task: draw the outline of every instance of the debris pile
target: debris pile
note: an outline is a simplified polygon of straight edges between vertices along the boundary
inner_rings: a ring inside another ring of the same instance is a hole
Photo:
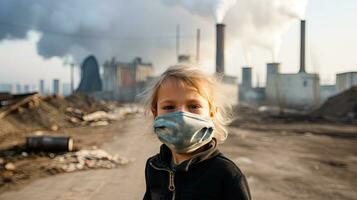
[[[311,116],[316,117],[333,120],[352,121],[357,120],[357,87],[352,87],[352,88],[334,96],[329,98],[320,108],[311,113]]]
[[[112,155],[105,151],[94,146],[89,150],[82,150],[74,152],[69,152],[65,153],[61,152],[53,153],[55,152],[26,152],[24,147],[19,147],[5,151],[0,151],[0,193],[2,188],[2,187],[7,185],[17,183],[22,180],[27,179],[70,172],[94,169],[111,169],[119,167],[121,165],[125,165],[132,161],[117,154]]]
[[[28,93],[30,94],[14,95],[6,94],[0,95],[0,136],[6,134],[17,132],[40,130],[47,130],[56,131],[65,127],[72,127],[86,125],[107,125],[110,121],[115,119],[116,116],[114,116],[107,113],[112,109],[109,107],[116,107],[121,105],[110,105],[116,103],[111,103],[102,101],[98,101],[91,97],[80,94],[73,95],[68,97],[58,96],[42,96],[37,93]],[[86,120],[94,113],[98,113],[100,110],[100,119]],[[105,120],[102,119],[104,115]]]
[[[129,163],[129,160],[123,157],[120,157],[118,154],[112,155],[101,149],[96,149],[94,150],[81,150],[79,151],[56,156],[53,163],[49,167],[48,171],[55,172],[71,172],[79,170],[93,169],[104,168],[108,169],[115,168],[120,165],[123,165]]]

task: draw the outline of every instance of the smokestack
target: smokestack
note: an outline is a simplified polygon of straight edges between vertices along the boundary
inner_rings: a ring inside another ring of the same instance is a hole
[[[196,62],[199,63],[200,55],[200,29],[197,29],[196,44]]]
[[[300,68],[299,73],[303,73],[307,72],[305,70],[305,33],[306,35],[305,30],[305,20],[301,20],[301,29],[300,38],[301,36],[300,41]]]
[[[225,24],[216,24],[216,73],[223,74],[224,74],[224,46],[225,28]]]
[[[176,27],[176,59],[179,60],[180,50],[180,27],[178,24]]]
[[[252,87],[252,68],[247,66],[248,67],[243,67],[242,70],[242,84],[241,84],[244,89],[251,89]]]

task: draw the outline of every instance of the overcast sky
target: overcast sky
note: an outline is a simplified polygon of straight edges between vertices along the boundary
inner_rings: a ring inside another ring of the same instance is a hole
[[[45,79],[48,83],[54,78],[59,78],[64,82],[69,82],[69,67],[65,65],[63,57],[73,56],[76,62],[81,62],[87,54],[92,53],[97,56],[100,64],[114,55],[122,61],[129,61],[136,56],[141,56],[146,61],[154,62],[157,74],[168,66],[175,63],[175,32],[176,24],[180,24],[182,37],[180,50],[184,53],[195,53],[195,32],[197,27],[201,28],[202,42],[201,64],[208,72],[214,72],[215,54],[215,18],[207,16],[204,10],[189,9],[184,6],[171,5],[170,0],[153,0],[151,4],[146,1],[134,0],[129,3],[120,3],[121,8],[111,9],[110,4],[119,5],[116,1],[95,1],[107,3],[104,7],[95,9],[101,10],[108,15],[98,19],[92,12],[88,12],[84,20],[79,20],[78,25],[82,32],[71,31],[78,26],[71,26],[69,19],[60,22],[63,26],[58,29],[54,19],[62,19],[68,15],[52,14],[49,21],[41,20],[47,15],[43,10],[35,13],[44,13],[40,18],[32,21],[21,20],[29,17],[19,15],[19,21],[16,16],[0,16],[0,20],[12,20],[10,21],[0,21],[0,33],[6,33],[5,28],[10,25],[18,29],[23,28],[26,34],[14,35],[14,31],[6,35],[0,35],[0,83],[19,83],[37,84],[40,79]],[[357,25],[357,0],[310,0],[306,8],[307,31],[307,71],[320,73],[321,83],[333,83],[335,79],[335,74],[350,71],[357,71]],[[247,60],[247,51],[246,44],[248,40],[244,33],[248,26],[242,20],[252,12],[263,12],[265,7],[249,10],[243,15],[239,15],[240,9],[250,5],[244,4],[244,0],[238,0],[236,5],[228,11],[223,21],[227,24],[226,59],[226,74],[240,76],[240,67],[249,63],[253,68],[254,81],[259,77],[261,83],[265,81],[265,64],[273,60],[269,45],[261,42],[270,33],[265,31],[277,30],[280,25],[285,25],[280,21],[271,23],[268,27],[263,20],[257,29],[262,32],[252,39],[258,42],[249,42],[250,59]],[[297,73],[299,66],[299,18],[292,18],[289,22],[288,30],[283,31],[281,45],[276,60],[282,63],[282,73]],[[67,9],[66,5],[53,5],[51,13],[56,13],[56,9]],[[69,38],[75,36],[83,36],[83,31],[91,36],[87,39]],[[54,34],[69,33],[70,36],[62,38]],[[76,3],[70,6],[81,8],[82,3]],[[0,5],[5,10],[10,10],[5,3]],[[99,31],[91,35],[90,31],[94,28]],[[103,35],[106,39],[93,37]],[[36,6],[31,7],[41,10],[41,6]],[[23,9],[13,5],[12,9]],[[262,13],[253,13],[258,17]],[[268,0],[254,0],[258,2]],[[103,34],[110,30],[110,34]]]

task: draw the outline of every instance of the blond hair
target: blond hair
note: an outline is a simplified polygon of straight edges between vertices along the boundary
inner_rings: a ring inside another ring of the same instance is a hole
[[[208,101],[212,120],[215,126],[215,132],[214,136],[219,142],[223,142],[227,139],[228,134],[226,126],[231,122],[232,118],[232,111],[231,106],[227,102],[223,101],[222,94],[219,93],[221,85],[215,76],[206,74],[201,70],[197,67],[185,65],[176,65],[170,67],[164,72],[154,81],[147,88],[144,92],[140,94],[142,102],[144,105],[146,115],[150,113],[156,113],[157,111],[158,92],[162,84],[167,80],[173,78],[181,82],[185,85],[191,86],[197,89],[198,93]]]

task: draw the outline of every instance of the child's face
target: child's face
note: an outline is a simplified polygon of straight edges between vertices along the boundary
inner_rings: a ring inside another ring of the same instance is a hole
[[[182,111],[194,113],[206,117],[211,117],[210,113],[209,104],[206,98],[202,97],[198,92],[196,88],[182,84],[178,84],[176,79],[165,80],[165,83],[160,88],[158,92],[157,107],[157,114],[154,113],[155,117],[161,115],[166,114],[171,112]]]

